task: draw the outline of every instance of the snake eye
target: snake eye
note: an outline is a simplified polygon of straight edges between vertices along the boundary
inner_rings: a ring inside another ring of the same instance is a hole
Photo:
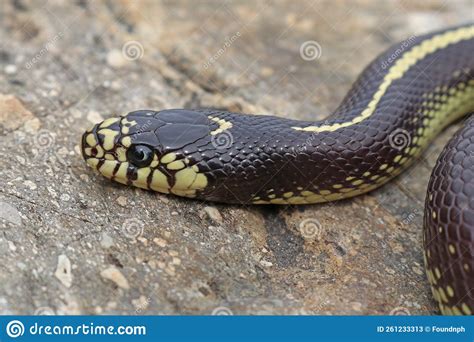
[[[154,154],[152,150],[152,149],[145,145],[133,145],[128,149],[127,153],[127,157],[129,161],[133,164],[138,167],[144,167],[148,166],[152,162]]]

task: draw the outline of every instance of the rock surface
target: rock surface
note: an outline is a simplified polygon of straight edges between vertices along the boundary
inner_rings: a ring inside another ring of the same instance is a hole
[[[237,111],[267,113],[302,119],[322,118],[335,108],[363,66],[392,43],[425,31],[472,20],[471,1],[320,1],[198,2],[116,1],[112,2],[5,0],[0,7],[0,94],[0,152],[2,164],[0,186],[0,314],[34,314],[384,314],[395,313],[428,314],[437,312],[424,274],[421,245],[422,209],[429,173],[438,154],[456,126],[437,140],[416,166],[392,183],[368,195],[343,202],[302,207],[244,207],[209,204],[151,193],[114,184],[93,174],[80,158],[78,146],[81,133],[98,120],[140,108],[160,109],[182,107],[213,106]],[[311,56],[300,56],[300,47],[309,40],[319,43]]]

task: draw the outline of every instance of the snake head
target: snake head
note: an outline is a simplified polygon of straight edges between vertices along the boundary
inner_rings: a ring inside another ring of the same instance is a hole
[[[210,138],[212,129],[216,128],[216,123],[203,112],[179,109],[175,110],[154,111],[144,110],[135,111],[121,117],[107,119],[85,132],[82,137],[82,153],[87,164],[104,176],[120,183],[167,193],[171,192],[180,196],[194,197],[197,190],[201,190],[207,186],[207,178],[192,161],[191,155],[196,149],[196,142],[201,140],[207,142]]]

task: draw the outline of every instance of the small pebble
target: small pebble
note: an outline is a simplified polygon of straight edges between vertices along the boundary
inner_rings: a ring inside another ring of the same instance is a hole
[[[37,185],[33,182],[29,180],[26,180],[24,183],[25,186],[27,187],[31,190],[35,190],[37,189]]]
[[[166,247],[167,245],[167,241],[161,238],[155,238],[154,237],[153,242],[160,247]]]
[[[114,241],[112,237],[106,233],[105,232],[103,233],[102,234],[100,243],[102,247],[107,249],[108,248],[112,247],[114,245]]]
[[[122,273],[115,267],[109,267],[101,272],[100,274],[102,278],[113,281],[117,286],[123,289],[129,289],[130,287],[128,281]]]
[[[7,65],[4,70],[6,74],[11,75],[15,74],[17,71],[17,67],[15,65],[11,64],[9,65]]]
[[[63,254],[58,256],[58,261],[57,268],[54,274],[57,279],[66,287],[69,288],[72,284],[72,280],[71,263],[67,256]]]
[[[114,49],[109,52],[106,57],[108,65],[114,68],[121,68],[126,65],[128,61],[125,59],[121,51],[116,49]]]
[[[204,210],[208,216],[213,222],[221,224],[223,221],[223,219],[220,213],[217,208],[209,206],[205,206],[207,207],[204,207]]]
[[[125,207],[127,204],[127,198],[123,196],[119,196],[116,201],[117,201],[117,203],[123,207]]]
[[[104,120],[102,116],[98,112],[94,111],[89,111],[87,115],[87,120],[92,123],[95,124]]]

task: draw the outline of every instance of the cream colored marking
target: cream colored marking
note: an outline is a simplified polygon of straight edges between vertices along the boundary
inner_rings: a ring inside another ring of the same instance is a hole
[[[173,161],[177,158],[177,155],[175,153],[171,152],[161,157],[160,162],[164,164],[167,164]]]
[[[137,179],[132,182],[133,185],[144,189],[148,189],[147,178],[148,180],[148,175],[150,174],[151,170],[149,167],[144,167],[146,168],[141,168],[137,170]]]
[[[288,202],[286,200],[279,198],[275,199],[272,199],[270,202],[273,204],[287,204]]]
[[[462,303],[461,308],[464,313],[464,314],[468,315],[472,315],[472,311],[471,310],[466,303]]]
[[[104,157],[105,157],[106,160],[115,160],[115,156],[114,155],[110,153],[106,153]]]
[[[293,196],[295,197],[288,198],[288,203],[293,204],[305,204],[310,202],[307,202],[307,198],[308,200],[309,198],[310,197],[306,198],[299,196]]]
[[[196,190],[203,189],[207,186],[208,183],[207,178],[204,174],[200,173],[198,174],[197,174],[195,179],[193,183],[191,184],[191,188]]]
[[[93,147],[97,145],[98,143],[94,135],[95,134],[88,134],[86,137],[86,142],[89,146]]]
[[[223,119],[220,119],[216,117],[210,116],[208,116],[209,119],[215,122],[220,126],[209,134],[214,135],[215,135],[223,132],[228,129],[229,129],[233,126],[232,123]]]
[[[179,196],[188,197],[195,197],[196,191],[194,190],[172,190],[173,193]]]
[[[127,150],[125,148],[121,147],[117,147],[116,152],[117,157],[118,161],[123,162],[127,161],[127,157],[126,154]]]
[[[457,253],[456,252],[455,246],[451,244],[449,244],[448,248],[450,253],[453,254]]]
[[[292,192],[287,192],[283,194],[283,197],[287,198],[291,198],[292,197],[294,193]]]
[[[356,180],[351,183],[355,186],[357,186],[362,184],[365,182],[362,180]]]
[[[127,136],[128,137],[124,137],[121,141],[122,145],[126,147],[130,147],[131,145],[131,137]]]
[[[459,316],[462,315],[463,315],[461,311],[456,307],[458,306],[453,306],[452,309],[454,314]]]
[[[443,288],[441,287],[439,287],[438,292],[439,290],[441,300],[446,303],[449,303],[449,301],[447,297]]]
[[[112,150],[114,146],[114,141],[119,132],[109,129],[105,128],[107,129],[102,129],[98,131],[98,134],[102,134],[104,137],[103,144],[102,144],[104,149],[107,150]]]
[[[436,267],[434,270],[434,272],[436,276],[437,279],[440,279],[441,277],[441,273],[439,269],[439,268]]]
[[[175,184],[172,189],[172,191],[177,190],[185,190],[189,188],[194,181],[196,177],[196,172],[190,168],[187,168],[176,172],[175,177]]]
[[[117,163],[116,161],[104,160],[103,163],[99,169],[100,173],[105,176],[105,177],[110,178],[113,176],[113,172]]]
[[[95,169],[97,169],[98,163],[99,163],[99,159],[95,158],[88,158],[86,161],[88,165]]]
[[[86,156],[90,156],[92,155],[91,151],[92,153],[92,148],[88,147],[89,148],[85,148],[84,151],[84,152]]]
[[[448,285],[446,289],[446,292],[449,297],[453,297],[454,295],[454,291],[452,287]]]
[[[169,189],[170,187],[167,178],[165,174],[158,170],[154,170],[152,178],[150,185],[150,187],[152,190],[164,193],[169,193]]]
[[[114,180],[115,180],[122,183],[127,184],[128,179],[127,176],[127,172],[129,165],[129,163],[127,162],[122,162],[119,167],[115,175]]]
[[[368,106],[357,116],[350,121],[346,122],[329,125],[301,127],[292,127],[293,129],[303,131],[315,132],[334,131],[343,127],[347,127],[360,122],[371,116],[375,111],[379,102],[391,84],[396,80],[400,78],[413,66],[428,55],[446,47],[451,44],[455,44],[463,40],[474,38],[474,25],[471,26],[459,28],[454,30],[442,33],[434,36],[421,42],[403,54],[388,71],[378,89],[374,94]]]
[[[364,173],[363,176],[366,177],[370,176],[371,172],[368,171]]]
[[[110,118],[105,120],[100,124],[99,128],[106,128],[119,121],[119,118]]]
[[[334,183],[333,188],[338,189],[342,188],[344,186],[341,184],[335,184]]]
[[[268,198],[273,199],[277,198],[276,197],[276,195],[274,194],[270,194],[269,193]]]
[[[138,124],[137,123],[135,120],[130,121],[125,117],[124,117],[121,122],[124,126],[132,127]]]
[[[385,170],[388,166],[388,164],[384,164],[380,166],[379,169],[380,170]]]
[[[432,218],[435,219],[436,219],[437,215],[435,211],[433,211],[432,214]]]
[[[186,167],[183,161],[179,160],[176,160],[166,165],[167,169],[172,170],[178,170],[182,169]]]
[[[314,192],[305,190],[306,191],[302,191],[301,194],[303,196],[311,196],[315,194]]]

